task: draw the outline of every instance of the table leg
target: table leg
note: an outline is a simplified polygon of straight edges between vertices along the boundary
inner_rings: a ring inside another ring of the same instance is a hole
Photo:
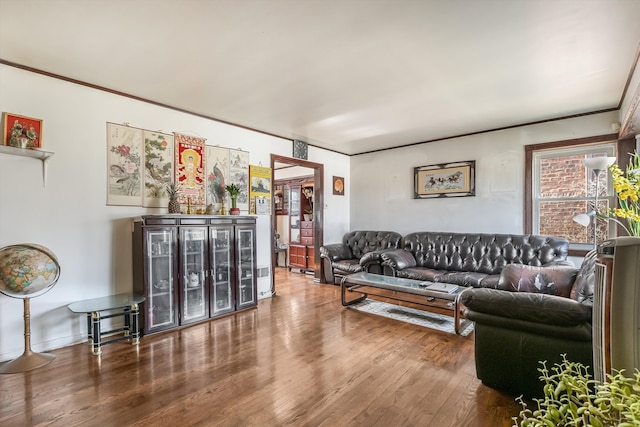
[[[344,276],[341,281],[340,283],[341,289],[341,301],[343,306],[347,306],[355,304],[362,301],[366,299],[367,295],[368,294],[362,293],[360,297],[354,299],[349,301],[346,300],[346,293],[345,295],[346,287],[346,281],[348,276]]]
[[[138,345],[140,340],[139,319],[139,308],[138,304],[133,304],[130,308],[130,314],[131,320],[130,324],[131,342],[134,345]]]
[[[123,332],[124,336],[127,337],[131,335],[131,307],[126,307],[123,309],[124,315],[124,326],[125,330]]]
[[[92,320],[92,332],[93,336],[92,345],[92,353],[95,355],[100,355],[102,351],[101,348],[101,338],[100,323],[101,319],[100,316],[100,312],[91,312]]]
[[[91,347],[93,344],[92,325],[92,318],[91,313],[87,313],[87,334],[88,340],[87,338],[87,342]]]

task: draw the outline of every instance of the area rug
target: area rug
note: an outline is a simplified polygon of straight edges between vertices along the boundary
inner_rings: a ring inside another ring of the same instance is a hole
[[[455,334],[453,317],[443,315],[401,306],[369,299],[366,299],[361,302],[347,307],[360,311],[422,326],[452,334]],[[474,326],[473,322],[462,322],[460,336],[467,336],[474,330]]]

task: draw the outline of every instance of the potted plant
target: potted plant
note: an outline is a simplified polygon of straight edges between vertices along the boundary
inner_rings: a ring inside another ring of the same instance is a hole
[[[540,369],[544,392],[544,398],[535,400],[535,407],[530,409],[521,397],[517,399],[523,408],[518,417],[513,417],[514,427],[611,426],[623,427],[640,425],[640,373],[637,369],[633,377],[625,377],[622,371],[607,375],[607,379],[604,383],[592,379],[584,365],[568,361],[563,354],[563,361],[548,370],[544,361]]]
[[[230,215],[240,215],[240,210],[237,206],[237,198],[241,191],[240,187],[235,184],[231,183],[233,184],[230,184],[225,187],[227,192],[228,192],[231,199],[232,206],[230,210]]]

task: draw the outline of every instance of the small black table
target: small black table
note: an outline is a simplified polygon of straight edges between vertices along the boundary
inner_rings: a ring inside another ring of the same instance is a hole
[[[92,354],[99,355],[102,351],[101,346],[107,344],[129,339],[133,345],[139,344],[140,334],[138,318],[139,314],[139,305],[145,301],[144,297],[135,294],[127,293],[79,301],[68,305],[68,309],[75,313],[86,313],[87,317],[88,341],[92,348]],[[123,316],[124,320],[124,327],[107,331],[101,331],[101,320],[112,318],[118,316]],[[103,341],[101,337],[108,334],[114,334],[119,332],[123,332],[123,336]],[[109,311],[110,314],[100,315],[104,311]]]

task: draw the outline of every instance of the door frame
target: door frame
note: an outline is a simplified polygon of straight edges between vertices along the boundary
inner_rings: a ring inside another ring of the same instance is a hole
[[[273,154],[271,154],[271,159],[272,183],[276,180],[274,179],[275,171],[275,163],[285,163],[294,166],[299,166],[309,168],[314,170],[314,206],[319,206],[319,209],[314,210],[313,218],[314,236],[314,262],[316,267],[314,269],[314,282],[320,282],[320,254],[319,249],[323,243],[324,202],[324,192],[323,188],[324,178],[324,165],[319,163]],[[275,240],[274,231],[277,227],[277,221],[274,209],[271,219],[271,256],[272,272],[275,273],[275,269],[277,262],[275,251]],[[271,275],[271,295],[276,296],[275,279],[275,274]]]

